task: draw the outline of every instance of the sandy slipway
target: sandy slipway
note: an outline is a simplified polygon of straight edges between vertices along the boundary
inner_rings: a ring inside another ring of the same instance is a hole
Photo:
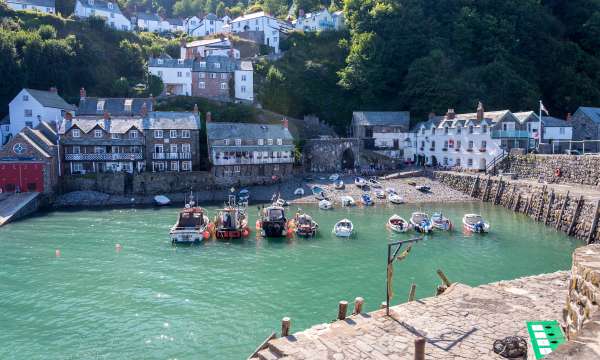
[[[303,178],[298,178],[279,184],[264,186],[253,186],[247,187],[251,194],[251,203],[269,202],[275,193],[280,194],[282,198],[294,204],[311,203],[318,203],[311,191],[311,187],[317,185],[326,189],[334,203],[339,203],[342,196],[351,196],[358,202],[363,191],[354,185],[353,176],[345,176],[343,180],[347,186],[342,190],[335,190],[333,184],[329,179],[329,175],[321,175],[313,176],[311,180]],[[384,180],[380,181],[384,189],[388,187],[394,188],[406,203],[445,202],[460,202],[473,200],[469,196],[448,187],[438,182],[425,177],[414,177],[410,178]],[[145,195],[111,195],[94,191],[75,191],[58,196],[52,205],[57,208],[66,207],[94,207],[140,205],[153,205],[153,196],[159,194]],[[199,202],[219,202],[226,201],[230,191],[226,190],[220,190],[208,191],[203,190],[193,192]],[[185,198],[189,193],[160,194],[166,196],[174,203],[183,203]],[[410,182],[420,185],[427,185],[431,187],[431,191],[427,193],[418,192]],[[305,196],[295,196],[294,191],[301,186],[305,192]],[[376,202],[388,201],[375,199],[373,188],[369,192]]]

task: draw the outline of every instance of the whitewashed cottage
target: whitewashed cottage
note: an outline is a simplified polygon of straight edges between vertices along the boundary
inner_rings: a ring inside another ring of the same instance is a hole
[[[77,0],[75,5],[74,16],[81,18],[87,18],[93,16],[103,18],[105,21],[107,26],[119,30],[128,31],[132,30],[132,26],[130,20],[123,15],[117,3],[115,2],[100,0]]]
[[[45,13],[55,14],[56,12],[55,0],[6,0],[7,6],[13,10],[18,11],[27,11],[25,10],[33,11],[37,11]]]

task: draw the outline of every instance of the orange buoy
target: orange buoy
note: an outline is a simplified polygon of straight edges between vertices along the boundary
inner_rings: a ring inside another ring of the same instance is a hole
[[[244,228],[242,232],[242,236],[245,237],[247,237],[249,234],[249,230],[246,228]]]
[[[555,175],[556,177],[560,177],[561,175],[561,170],[560,168],[556,168],[555,171]]]
[[[55,255],[56,257],[60,257],[61,255],[61,251],[58,249],[55,250]]]
[[[203,232],[203,235],[204,239],[208,239],[210,235],[210,232],[206,230]]]
[[[259,220],[257,220],[255,226],[257,230],[260,230],[262,226],[261,221]]]

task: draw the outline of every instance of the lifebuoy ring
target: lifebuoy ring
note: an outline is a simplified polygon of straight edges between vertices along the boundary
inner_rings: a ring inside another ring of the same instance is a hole
[[[560,168],[556,168],[555,171],[555,175],[556,177],[560,177],[561,175],[561,170]]]

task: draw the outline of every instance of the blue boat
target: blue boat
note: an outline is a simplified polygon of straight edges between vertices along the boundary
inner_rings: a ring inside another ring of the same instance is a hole
[[[238,194],[238,200],[241,202],[248,202],[250,195],[250,193],[248,189],[241,189]]]
[[[327,199],[327,195],[326,191],[322,188],[318,186],[313,186],[311,190],[316,199],[320,200]]]
[[[419,212],[415,212],[411,214],[410,223],[414,227],[415,231],[423,233],[430,233],[433,229],[433,225],[429,217],[426,213]]]
[[[365,193],[361,195],[361,200],[363,204],[363,205],[367,206],[371,206],[375,204],[368,193]]]

